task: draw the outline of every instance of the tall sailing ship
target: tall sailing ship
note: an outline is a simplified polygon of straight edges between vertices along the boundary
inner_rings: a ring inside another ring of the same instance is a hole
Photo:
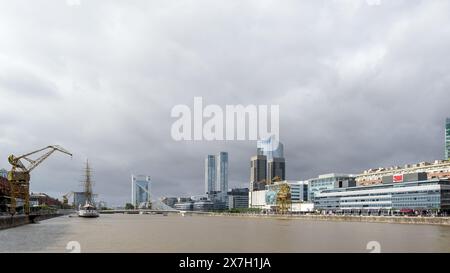
[[[85,205],[80,205],[78,212],[78,216],[80,217],[84,217],[89,218],[99,217],[99,214],[96,207],[95,206],[93,198],[92,184],[91,175],[91,169],[89,165],[89,161],[87,159],[86,163],[85,172],[85,180],[83,181],[84,187],[85,200]]]

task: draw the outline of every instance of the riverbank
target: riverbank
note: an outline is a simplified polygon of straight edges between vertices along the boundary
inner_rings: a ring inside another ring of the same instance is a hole
[[[227,213],[211,213],[210,216],[244,217],[259,218],[282,219],[296,219],[303,220],[326,221],[351,222],[364,222],[381,223],[404,224],[438,225],[450,226],[450,217],[422,217],[400,216],[362,216],[340,215],[278,215],[256,214],[249,214]]]
[[[51,213],[53,214],[34,215],[28,216],[30,215],[26,215],[4,216],[0,216],[0,230],[5,229],[16,227],[45,220],[57,217],[64,215],[65,214],[55,213]]]

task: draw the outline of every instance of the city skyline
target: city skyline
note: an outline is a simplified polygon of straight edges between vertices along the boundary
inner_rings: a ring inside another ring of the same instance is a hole
[[[106,5],[93,1],[84,1],[78,6],[58,4],[5,1],[0,4],[0,53],[0,122],[0,168],[9,169],[8,154],[20,154],[51,144],[59,144],[73,152],[74,158],[69,162],[59,160],[61,155],[57,155],[32,174],[31,191],[42,192],[58,198],[79,186],[79,167],[88,156],[95,163],[96,187],[100,199],[112,205],[122,205],[130,200],[129,173],[145,173],[152,176],[154,196],[199,194],[204,190],[203,157],[211,151],[227,151],[232,157],[228,179],[229,187],[248,187],[249,158],[254,154],[255,141],[174,141],[169,134],[174,120],[169,114],[175,105],[191,105],[194,97],[202,97],[205,105],[280,105],[280,137],[286,145],[285,156],[288,166],[287,179],[305,179],[329,172],[358,173],[369,168],[443,159],[444,119],[450,115],[447,103],[450,86],[446,58],[450,42],[445,25],[450,25],[448,14],[450,3],[443,1],[384,1],[380,6],[369,5],[364,1],[288,1],[281,3],[224,1],[217,3],[202,0],[197,4],[169,0],[162,2],[112,2]]]

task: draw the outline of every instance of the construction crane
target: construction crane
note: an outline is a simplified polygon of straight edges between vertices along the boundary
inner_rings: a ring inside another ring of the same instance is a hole
[[[9,163],[13,166],[10,172],[8,172],[8,180],[10,184],[11,190],[11,203],[10,210],[11,214],[16,214],[16,199],[21,197],[24,201],[24,211],[26,214],[30,214],[29,197],[29,192],[30,172],[34,169],[50,156],[50,155],[56,151],[72,156],[72,154],[60,146],[54,145],[55,146],[50,146],[25,154],[17,157],[11,154],[8,158]],[[42,152],[46,152],[36,159],[34,159],[28,157]],[[22,161],[26,161],[30,164],[27,167]]]
[[[62,196],[63,200],[63,205],[66,206],[71,206],[74,204],[70,205],[69,204],[69,198],[75,193],[72,191]]]

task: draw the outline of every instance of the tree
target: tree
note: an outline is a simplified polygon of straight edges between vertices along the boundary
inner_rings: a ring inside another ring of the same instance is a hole
[[[133,210],[134,208],[134,207],[131,203],[127,203],[126,202],[125,209],[129,210]]]

